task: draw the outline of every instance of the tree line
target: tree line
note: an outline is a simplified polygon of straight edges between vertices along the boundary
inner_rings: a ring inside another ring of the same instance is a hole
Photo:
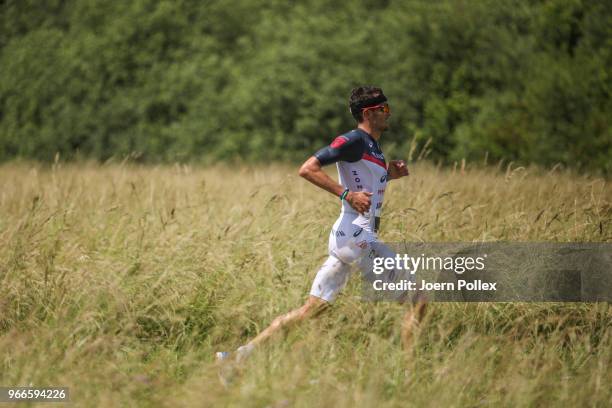
[[[0,50],[0,161],[21,157],[49,161],[59,152],[63,158],[83,157],[101,160],[129,155],[141,161],[212,161],[239,158],[251,161],[300,160],[355,125],[346,105],[351,88],[363,84],[382,86],[392,107],[392,129],[384,136],[383,150],[406,154],[411,146],[427,147],[430,158],[446,162],[461,160],[504,160],[548,166],[560,163],[576,169],[608,173],[612,172],[611,91],[612,43],[612,8],[606,0],[467,1],[459,0],[369,0],[336,2],[328,0],[285,1],[275,0],[136,0],[127,2],[112,0],[7,0],[1,4]]]

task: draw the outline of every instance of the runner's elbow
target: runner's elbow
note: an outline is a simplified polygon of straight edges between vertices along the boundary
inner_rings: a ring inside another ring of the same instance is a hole
[[[303,163],[298,172],[299,176],[304,178],[309,179],[312,174],[317,171],[320,170],[321,166],[319,160],[315,157],[313,156]]]
[[[300,177],[304,178],[308,178],[308,176],[311,172],[311,169],[307,162],[300,167],[300,168],[298,173]]]

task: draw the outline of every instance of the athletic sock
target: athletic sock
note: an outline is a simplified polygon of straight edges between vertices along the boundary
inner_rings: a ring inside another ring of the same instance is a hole
[[[236,361],[239,362],[243,361],[245,359],[251,354],[254,349],[254,345],[250,344],[248,344],[238,348],[236,351]]]

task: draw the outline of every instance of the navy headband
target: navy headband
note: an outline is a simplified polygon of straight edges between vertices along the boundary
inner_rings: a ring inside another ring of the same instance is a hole
[[[380,93],[379,95],[360,102],[351,106],[350,109],[352,113],[355,111],[359,112],[363,109],[369,107],[375,106],[387,102],[387,98],[384,94]]]

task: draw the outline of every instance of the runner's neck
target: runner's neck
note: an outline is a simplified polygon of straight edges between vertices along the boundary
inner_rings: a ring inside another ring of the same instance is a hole
[[[368,134],[373,140],[377,141],[380,139],[381,133],[380,131],[374,131],[370,126],[370,125],[363,122],[364,123],[359,123],[358,128]]]

